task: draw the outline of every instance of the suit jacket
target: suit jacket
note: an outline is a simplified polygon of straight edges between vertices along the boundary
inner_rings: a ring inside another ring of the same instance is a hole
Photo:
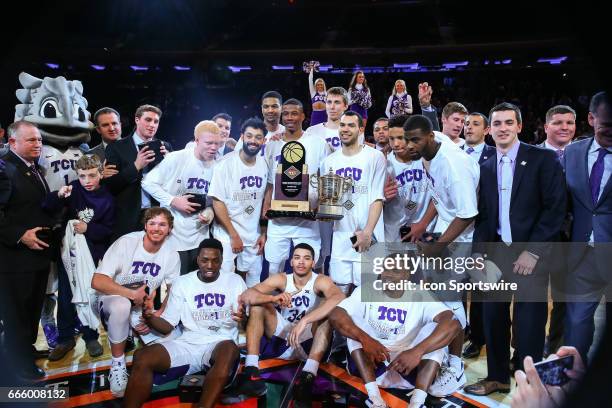
[[[36,227],[47,227],[51,228],[54,224],[53,218],[42,209],[42,203],[47,195],[44,186],[37,177],[19,157],[12,151],[5,155],[0,163],[0,275],[8,274],[26,270],[36,271],[48,267],[52,254],[50,249],[39,251],[30,249],[23,244],[18,242],[26,230]]]
[[[100,144],[91,149],[86,153],[88,154],[92,154],[97,155],[100,159],[103,164],[106,158],[105,152],[105,148],[103,143],[100,143]]]
[[[131,134],[130,135],[113,143],[108,145],[105,152],[107,164],[116,165],[116,168],[119,172],[115,175],[103,181],[107,186],[115,198],[116,217],[114,227],[113,240],[127,233],[139,230],[141,229],[140,218],[140,214],[142,202],[141,198],[141,181],[143,176],[143,172],[137,170],[134,164],[137,154],[137,149],[135,145]],[[162,142],[169,152],[172,150],[170,144]],[[156,206],[160,204],[151,198],[151,205]]]
[[[481,165],[492,156],[496,156],[496,148],[492,146],[485,144],[483,150],[479,159],[478,164]]]
[[[513,242],[532,242],[536,243],[557,241],[562,227],[566,210],[566,192],[562,168],[554,152],[525,144],[521,142],[518,150],[513,179],[510,207],[510,224]],[[475,221],[474,243],[496,242],[499,216],[499,199],[497,183],[497,158],[494,154],[481,165],[479,188],[479,212]],[[527,245],[527,250],[542,256],[542,245]]]
[[[567,146],[564,153],[565,171],[565,177],[569,193],[573,222],[571,230],[571,241],[576,242],[588,242],[592,231],[595,242],[612,242],[612,177],[609,178],[596,204],[593,204],[589,183],[588,152],[593,142],[591,138],[575,142]]]
[[[434,132],[435,131],[440,131],[439,120],[438,122],[437,112],[436,108],[432,105],[430,106],[433,110],[429,111],[421,109],[421,114],[424,116],[428,117],[432,123]]]

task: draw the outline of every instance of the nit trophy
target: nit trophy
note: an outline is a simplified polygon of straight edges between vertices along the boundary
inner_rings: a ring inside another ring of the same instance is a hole
[[[280,163],[278,164],[275,179],[274,195],[271,203],[271,207],[266,214],[268,218],[291,217],[296,217],[308,219],[314,219],[314,213],[310,207],[308,192],[309,188],[309,183],[308,167],[305,163],[306,153],[303,145],[296,141],[285,143],[281,151]]]
[[[318,187],[318,194],[319,204],[318,211],[315,218],[324,221],[331,221],[343,218],[343,204],[341,200],[344,194],[352,187],[353,181],[350,177],[344,177],[334,174],[330,167],[329,173],[321,176],[312,175],[310,182],[313,187]]]

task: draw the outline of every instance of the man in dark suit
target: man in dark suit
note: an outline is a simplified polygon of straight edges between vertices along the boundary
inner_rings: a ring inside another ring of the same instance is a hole
[[[96,130],[101,137],[101,143],[89,150],[88,154],[93,154],[97,155],[103,164],[106,158],[105,150],[108,145],[113,143],[120,139],[122,130],[121,127],[120,115],[115,109],[108,107],[104,107],[95,112],[93,119]]]
[[[115,166],[118,173],[102,180],[116,197],[116,220],[112,239],[114,240],[127,233],[137,231],[142,229],[141,219],[143,210],[158,205],[141,187],[141,182],[144,173],[149,171],[147,165],[155,160],[155,153],[147,147],[138,150],[138,145],[153,140],[158,128],[162,112],[159,108],[151,105],[142,105],[136,110],[135,117],[136,128],[133,134],[108,145],[106,149],[106,164]],[[163,155],[172,149],[167,142],[163,142],[161,149]]]
[[[465,388],[466,392],[477,395],[486,395],[495,391],[510,392],[510,300],[514,294],[513,320],[516,334],[515,345],[520,363],[529,354],[537,361],[541,359],[543,351],[547,313],[547,299],[548,273],[543,273],[549,242],[557,240],[565,216],[566,206],[566,195],[561,165],[553,152],[521,143],[518,138],[522,125],[520,110],[514,104],[502,103],[492,109],[489,116],[492,136],[496,143],[496,153],[482,164],[479,191],[479,213],[476,219],[474,237],[474,252],[486,252],[502,271],[502,280],[517,284],[518,289],[511,294],[483,303],[483,315],[487,354],[488,374],[486,378]],[[484,244],[498,242],[487,250]]]
[[[229,114],[225,113],[217,113],[211,120],[216,123],[221,130],[222,142],[223,143],[222,148],[219,149],[217,153],[217,159],[233,151],[235,147],[236,143],[230,136],[231,130],[232,118]]]
[[[37,164],[42,148],[42,138],[36,125],[25,121],[18,121],[8,127],[10,150],[0,163],[0,299],[5,331],[4,336],[4,359],[15,366],[19,377],[31,380],[44,376],[44,372],[34,364],[35,350],[33,345],[36,341],[41,310],[45,294],[50,263],[52,255],[50,244],[51,240],[47,238],[54,222],[52,218],[42,210],[42,203],[49,190]]]
[[[556,105],[549,109],[546,114],[545,119],[544,130],[547,138],[541,143],[536,146],[546,148],[555,152],[562,161],[565,147],[571,143],[576,131],[576,111],[567,105]]]
[[[612,317],[610,282],[611,284],[610,251],[610,244],[605,244],[612,242],[612,141],[612,102],[608,93],[601,92],[593,96],[589,108],[588,120],[594,131],[594,137],[570,144],[564,151],[565,176],[570,198],[570,203],[573,220],[571,232],[571,241],[575,243],[568,252],[568,268],[569,272],[567,288],[571,299],[580,301],[567,303],[567,312],[564,336],[565,344],[576,347],[586,362],[586,356],[593,341],[594,325],[594,314],[602,295],[607,293],[607,315]]]

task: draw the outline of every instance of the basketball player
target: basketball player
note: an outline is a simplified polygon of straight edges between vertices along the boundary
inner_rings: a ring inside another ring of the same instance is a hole
[[[373,135],[375,144],[374,147],[385,154],[387,154],[389,150],[389,128],[388,124],[389,120],[388,118],[379,118],[374,122],[373,131]]]
[[[146,210],[144,216],[144,230],[126,234],[113,243],[107,251],[92,278],[92,288],[97,291],[98,296],[93,305],[94,311],[98,313],[107,332],[112,356],[112,364],[109,374],[110,390],[115,397],[122,397],[127,386],[128,376],[125,360],[125,344],[131,327],[141,334],[147,334],[151,329],[144,323],[132,325],[131,314],[140,314],[144,300],[152,301],[155,292],[165,281],[168,292],[172,282],[180,273],[180,261],[178,253],[166,242],[173,225],[173,217],[168,209],[153,207]],[[160,310],[155,313],[160,314],[165,309],[168,298],[166,296]]]
[[[261,111],[267,131],[265,138],[266,142],[272,139],[278,140],[285,131],[285,126],[280,124],[281,116],[281,108],[283,104],[283,99],[280,93],[273,91],[268,91],[262,95],[261,102]],[[243,142],[240,137],[235,147],[235,150],[239,150],[242,148]],[[265,149],[265,143],[261,150],[260,155],[266,158]]]
[[[433,232],[440,234],[436,245],[426,250],[426,255],[440,254],[443,248],[448,248],[451,257],[468,257],[471,253],[471,245],[474,226],[474,218],[478,214],[477,193],[480,171],[478,164],[454,144],[436,141],[430,120],[423,115],[412,115],[404,125],[405,136],[408,151],[416,157],[422,157],[428,181],[427,185],[438,215]],[[449,346],[448,366],[443,366],[441,372],[429,391],[435,396],[449,395],[449,390],[453,390],[465,384],[466,380],[463,363],[461,357],[463,342],[463,331],[453,341]],[[452,310],[464,330],[467,322],[464,309],[460,297],[445,300],[446,305]],[[454,279],[460,279],[461,275],[453,276]]]
[[[266,226],[260,226],[262,204],[268,178],[268,167],[264,158],[258,155],[265,141],[264,134],[266,130],[263,122],[257,118],[250,118],[242,124],[241,137],[244,142],[241,148],[229,154],[216,165],[209,192],[213,200],[213,206],[216,216],[216,225],[213,231],[214,236],[223,243],[223,263],[221,267],[222,273],[234,272],[234,260],[237,259],[236,272],[245,279],[247,286],[251,287],[259,283],[262,266],[262,254],[266,239]]]
[[[332,87],[327,92],[326,106],[327,120],[326,122],[311,126],[306,130],[305,134],[318,136],[327,142],[332,150],[338,149],[341,145],[338,130],[341,117],[348,108],[348,96],[346,90],[341,87]]]
[[[385,200],[383,213],[385,224],[385,242],[398,242],[408,238],[407,233],[401,234],[399,230],[406,231],[401,227],[409,227],[422,219],[427,209],[431,195],[427,187],[427,180],[422,162],[418,156],[413,157],[406,148],[407,144],[404,138],[403,126],[409,115],[397,115],[388,120],[389,145],[393,151],[387,155],[387,183],[385,187]]]
[[[194,130],[195,143],[193,148],[187,148],[167,154],[164,160],[145,175],[142,181],[142,188],[164,207],[169,209],[174,218],[174,227],[169,241],[179,253],[181,261],[181,274],[187,273],[195,268],[198,251],[196,244],[209,236],[209,225],[214,216],[210,200],[204,204],[201,199],[207,195],[216,162],[215,158],[222,143],[220,128],[212,121],[206,120],[197,124]],[[201,198],[198,202],[193,199]]]
[[[259,358],[300,359],[306,361],[294,387],[294,395],[296,400],[307,400],[312,391],[312,386],[317,373],[319,364],[329,348],[331,337],[331,328],[326,319],[331,310],[345,297],[330,278],[313,272],[314,260],[314,250],[310,245],[301,243],[296,245],[291,261],[293,274],[282,273],[273,275],[241,295],[241,302],[251,307],[247,327],[247,353],[244,371],[238,377],[236,384],[236,395],[248,396],[261,395],[267,390],[265,384],[259,375]],[[259,347],[265,333],[264,346]]]
[[[284,145],[292,141],[297,141],[303,145],[306,158],[305,163],[308,167],[310,174],[315,174],[321,162],[329,153],[329,147],[323,139],[305,135],[302,129],[302,124],[305,117],[302,103],[296,99],[289,99],[282,106],[282,117],[285,127],[285,131],[280,140],[271,140],[266,145],[266,154],[269,166],[268,183],[264,205],[264,215],[270,207],[275,185],[277,169],[281,159],[281,152]],[[269,270],[270,274],[282,272],[286,260],[289,256],[291,244],[296,245],[303,242],[308,244],[315,250],[315,261],[318,260],[321,246],[321,240],[318,222],[296,217],[283,217],[269,220],[265,250],[266,258],[270,265]],[[309,192],[309,200],[312,209],[316,207],[317,198],[316,190],[311,188]]]
[[[346,111],[340,121],[340,130],[341,148],[324,159],[320,167],[320,172],[326,174],[331,170],[334,174],[352,179],[352,188],[343,198],[343,218],[334,222],[330,269],[330,276],[346,295],[350,293],[351,285],[359,286],[361,282],[361,270],[360,253],[365,251],[377,240],[384,241],[384,226],[382,214],[384,193],[383,188],[386,176],[386,165],[384,155],[372,147],[358,143],[359,134],[363,132],[363,120],[357,112]]]
[[[465,119],[468,114],[466,107],[462,104],[458,102],[450,102],[443,108],[441,116],[442,128],[442,133],[449,137],[457,146],[462,147],[465,143],[465,139],[460,137],[464,127]]]
[[[334,328],[342,335],[347,337],[347,343],[350,354],[347,367],[351,375],[359,375],[363,379],[368,397],[367,406],[379,408],[388,407],[381,396],[379,387],[387,388],[414,389],[408,408],[425,408],[424,404],[428,389],[439,370],[440,365],[446,355],[446,346],[461,330],[459,322],[453,319],[453,314],[442,302],[415,300],[412,296],[422,296],[427,294],[419,290],[418,294],[411,291],[391,290],[387,286],[384,290],[375,292],[377,302],[361,302],[362,288],[357,288],[331,312],[329,319]],[[382,283],[398,283],[411,278],[410,271],[403,269],[385,268],[381,275]]]
[[[246,288],[244,282],[236,274],[220,274],[223,248],[221,242],[215,239],[206,239],[199,244],[197,260],[198,270],[179,277],[174,280],[167,305],[163,313],[153,311],[150,304],[145,305],[143,312],[144,321],[150,327],[161,333],[168,334],[181,322],[182,334],[176,339],[148,346],[136,351],[125,397],[125,407],[141,407],[147,400],[151,392],[154,372],[165,373],[172,369],[178,375],[191,374],[206,370],[199,407],[214,407],[223,387],[233,379],[239,364],[239,352],[236,344],[238,339],[238,324],[241,320],[242,311],[238,303],[239,296]]]

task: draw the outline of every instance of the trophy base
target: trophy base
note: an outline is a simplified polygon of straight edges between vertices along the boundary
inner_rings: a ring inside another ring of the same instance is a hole
[[[266,212],[266,218],[271,219],[289,217],[293,217],[305,219],[310,220],[315,220],[315,213],[311,211],[295,211],[277,210],[271,209]]]
[[[338,220],[343,218],[343,206],[333,205],[320,204],[318,210],[316,217],[318,220],[325,221],[329,221]]]
[[[310,205],[309,201],[300,201],[294,200],[296,201],[288,200],[271,200],[271,210],[278,211],[301,212],[310,212]]]

